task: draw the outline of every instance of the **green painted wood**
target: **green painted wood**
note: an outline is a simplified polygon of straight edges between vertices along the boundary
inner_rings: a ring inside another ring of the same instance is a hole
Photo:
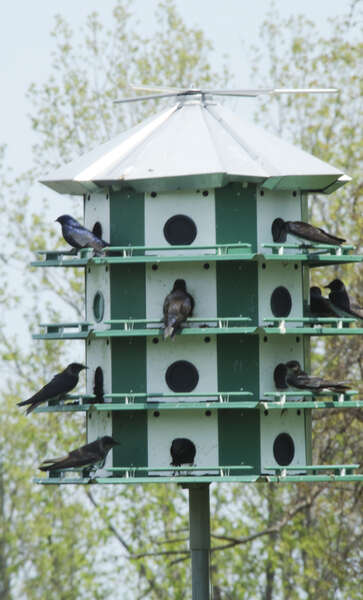
[[[146,317],[145,267],[143,264],[127,265],[121,265],[119,264],[110,266],[111,319],[123,319],[138,318],[142,319]]]
[[[216,267],[217,281],[217,314],[222,316],[227,315],[233,317],[250,317],[253,324],[257,324],[258,316],[258,262],[226,262],[222,264],[217,263]]]
[[[230,389],[237,390],[242,389],[251,392],[256,400],[259,399],[259,336],[236,335],[232,336],[223,335],[219,335],[217,339],[218,389]]]
[[[67,412],[110,411],[155,410],[190,410],[203,411],[207,409],[227,410],[231,409],[242,408],[247,410],[260,408],[272,410],[323,409],[338,409],[363,408],[363,401],[358,400],[354,401],[346,400],[342,402],[336,401],[288,401],[282,404],[279,402],[272,402],[268,400],[257,402],[243,401],[217,402],[150,402],[120,403],[115,400],[114,402],[102,404],[72,404],[45,406],[38,407],[34,412],[36,413]]]
[[[128,245],[135,246],[143,246],[145,242],[144,235],[144,194],[129,190],[121,191],[110,191],[110,242],[112,246],[124,246]]]
[[[241,183],[231,183],[226,186],[215,190],[216,230],[216,243],[232,243],[245,242],[251,244],[253,251],[257,252],[257,217],[256,188],[256,184],[250,184],[246,187],[242,187]]]
[[[270,476],[249,475],[239,476],[234,475],[221,477],[222,476],[213,476],[193,477],[192,483],[252,483],[259,482],[267,484],[276,482],[280,483],[305,482],[312,482],[310,483],[323,482],[331,483],[340,482],[348,482],[363,481],[363,474],[341,476],[335,475],[315,475],[288,476],[284,477],[268,475]],[[45,485],[73,485],[77,484],[84,485],[91,484],[121,484],[125,485],[146,484],[160,483],[181,484],[191,484],[191,477],[164,477],[149,477],[121,478],[115,477],[97,478],[92,480],[81,478],[50,478],[46,477],[42,478],[34,478],[34,483]]]
[[[154,329],[156,328],[143,329],[137,328],[124,330],[120,323],[118,329],[106,329],[102,331],[95,331],[93,335],[97,338],[129,337],[160,337],[162,340],[163,332],[163,328]],[[228,327],[188,328],[186,327],[176,333],[174,337],[194,335],[200,336],[219,334],[249,334],[256,333],[256,327],[240,327],[236,326],[234,327]]]
[[[253,473],[260,473],[260,423],[259,410],[248,410],[240,409],[235,411],[227,410],[219,410],[218,415],[219,458],[219,464],[237,465],[242,463],[253,467]],[[235,474],[242,474],[241,472]]]
[[[133,411],[131,412],[117,412],[112,415],[112,437],[121,445],[113,447],[113,467],[129,467],[131,466],[141,467],[146,465],[148,461],[147,444],[147,411]]]
[[[146,393],[146,338],[115,338],[111,340],[112,370],[112,390],[123,390],[127,393]],[[135,399],[136,402],[143,399]]]

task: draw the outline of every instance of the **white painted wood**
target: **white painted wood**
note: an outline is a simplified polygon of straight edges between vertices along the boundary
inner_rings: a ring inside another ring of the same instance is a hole
[[[92,323],[95,330],[101,330],[105,329],[104,321],[111,319],[110,312],[111,301],[110,298],[110,271],[107,265],[88,265],[86,268],[86,320]],[[99,290],[104,298],[104,314],[103,319],[99,322],[96,321],[93,308],[94,297]]]
[[[280,411],[268,411],[267,415],[262,408],[260,411],[260,440],[261,462],[261,473],[273,473],[273,471],[268,471],[263,467],[270,466],[279,466],[274,457],[273,450],[273,445],[276,438],[280,433],[287,433],[292,437],[295,447],[295,454],[293,459],[289,466],[293,466],[306,465],[305,431],[304,420],[304,411],[301,410],[299,416],[296,409],[291,409]]]
[[[165,379],[166,370],[174,362],[180,360],[186,360],[193,364],[197,369],[199,374],[199,381],[192,393],[203,393],[210,394],[218,391],[217,362],[217,348],[215,336],[208,336],[208,331],[206,328],[205,335],[200,337],[190,336],[177,336],[175,341],[169,339],[165,341],[160,340],[158,344],[154,344],[151,338],[147,338],[147,389],[148,393],[173,393],[168,386]],[[178,398],[178,401],[197,401],[187,396]],[[215,397],[206,395],[198,400],[210,400]],[[207,344],[203,339],[207,336],[211,339]],[[180,419],[178,414],[175,418]],[[164,401],[171,401],[169,398]]]
[[[271,231],[271,226],[274,220],[279,217],[285,220],[301,220],[301,207],[300,194],[299,190],[294,198],[293,191],[277,191],[263,190],[263,197],[260,193],[260,188],[257,188],[257,242],[258,252],[265,254],[271,254],[273,249],[262,248],[261,244],[266,243],[273,243]],[[296,243],[296,239],[292,238],[288,236],[287,242],[292,243]],[[292,249],[283,251],[287,254],[297,252]]]
[[[108,195],[105,190],[101,193],[95,193],[87,194],[84,204],[84,226],[91,230],[97,221],[102,225],[102,237],[106,242],[110,242],[110,205]]]
[[[259,375],[260,395],[261,400],[265,400],[264,392],[280,391],[275,388],[273,375],[275,367],[280,363],[285,363],[291,360],[298,360],[303,367],[304,363],[303,340],[301,336],[289,335],[282,336],[274,335],[260,336],[259,353],[259,359],[260,371]],[[299,342],[295,341],[297,337],[301,338]],[[267,342],[264,341],[264,337],[267,337]],[[296,398],[300,400],[303,398]]]
[[[263,319],[266,318],[276,318],[271,311],[271,296],[276,287],[285,286],[291,295],[292,303],[291,313],[287,317],[294,318],[299,318],[303,317],[303,300],[302,277],[302,267],[301,263],[285,262],[258,262],[258,302],[259,326],[267,326]],[[293,323],[287,324],[285,328],[297,326]]]
[[[210,317],[217,317],[216,268],[215,263],[209,262],[209,269],[204,268],[202,263],[189,263],[177,264],[159,263],[157,270],[153,270],[151,264],[146,264],[146,317],[149,319],[163,319],[163,306],[165,298],[172,289],[176,279],[181,278],[186,281],[187,291],[193,296],[195,303],[194,311],[192,316],[197,318]]]
[[[196,446],[195,466],[204,467],[217,466],[219,462],[218,439],[218,422],[217,411],[212,410],[210,416],[206,416],[205,411],[198,412],[185,410],[177,414],[173,411],[160,411],[159,416],[155,418],[154,411],[148,411],[148,467],[169,467],[171,460],[170,449],[173,439],[182,437],[190,439]],[[164,475],[171,475],[173,471],[168,472],[158,472],[155,474]],[[195,475],[203,475],[208,471],[194,472]],[[209,474],[217,472],[209,470]]]
[[[86,388],[87,394],[93,394],[95,371],[99,365],[103,370],[104,388],[104,394],[112,393],[111,348],[106,339],[95,339],[89,341],[86,345],[86,362],[88,369],[86,372]],[[112,413],[91,411],[87,413],[87,441],[91,442],[100,437],[107,435],[112,435]],[[112,449],[108,455],[105,466],[112,467]],[[103,469],[98,471],[98,476],[109,476],[111,473]],[[111,401],[106,399],[106,403]]]
[[[194,222],[197,228],[197,234],[195,239],[190,246],[207,245],[216,245],[215,206],[215,197],[213,188],[207,190],[160,193],[154,198],[148,193],[145,194],[145,245],[152,247],[164,246],[170,250],[162,251],[163,255],[183,255],[188,251],[182,251],[172,250],[172,246],[169,244],[164,236],[163,229],[165,224],[171,216],[182,214],[190,217]],[[214,250],[204,250],[198,252],[203,254],[208,253],[214,253]],[[208,196],[203,196],[203,191],[208,191]],[[148,254],[155,254],[155,252],[148,252]]]

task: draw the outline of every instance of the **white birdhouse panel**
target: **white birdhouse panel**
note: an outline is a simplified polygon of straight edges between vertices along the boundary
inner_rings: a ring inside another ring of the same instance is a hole
[[[93,394],[94,392],[96,370],[99,366],[102,370],[103,386],[103,393],[108,394],[112,393],[112,374],[111,345],[107,344],[107,340],[99,338],[98,339],[90,339],[86,345],[86,360],[88,368],[86,372],[86,386],[87,394]],[[106,402],[112,400],[108,399],[105,399]]]
[[[101,329],[102,331],[105,328],[104,321],[110,319],[110,308],[111,304],[110,297],[110,272],[107,265],[89,265],[86,269],[86,320],[92,323],[95,330]]]
[[[306,465],[305,423],[305,418],[303,410],[290,409],[282,411],[260,411],[260,429],[261,473],[273,473],[265,467],[292,466]]]
[[[106,242],[110,242],[110,207],[108,194],[104,192],[102,193],[94,193],[86,195],[84,203],[85,210],[84,211],[84,226],[88,229],[92,231],[95,224],[100,223],[102,230],[102,237]]]
[[[147,338],[147,392],[155,394],[191,393],[198,394],[206,394],[196,400],[211,400],[218,398],[210,394],[218,391],[217,364],[217,345],[215,336],[187,336],[179,335],[174,340],[168,339],[164,341],[159,337],[159,343],[155,344],[152,338]],[[196,401],[195,397],[186,396],[178,397],[178,401]],[[165,397],[166,402],[172,400]],[[157,401],[163,401],[162,397]]]
[[[146,264],[146,319],[163,319],[163,306],[166,296],[171,292],[174,283],[176,279],[185,279],[187,292],[191,294],[194,300],[195,304],[192,317],[201,318],[217,317],[216,273],[215,263],[193,263],[160,263],[155,271],[153,268],[153,264]],[[208,265],[208,269],[204,267]]]
[[[169,467],[172,460],[170,453],[170,448],[173,440],[177,438],[186,438],[192,441],[196,448],[196,453],[193,466],[202,467],[216,467],[219,463],[218,432],[218,424],[217,411],[193,411],[183,410],[176,415],[174,411],[148,411],[147,431],[148,435],[148,467]],[[205,471],[196,471],[193,475],[198,476],[208,473],[214,474],[217,472],[209,469]],[[170,472],[156,472],[160,475],[170,475],[174,472],[172,466]]]
[[[302,276],[302,268],[301,263],[285,262],[286,263],[268,262],[263,262],[258,264],[258,304],[259,326],[266,326],[266,319],[277,318],[282,319],[286,317],[299,319],[303,317],[303,299]],[[286,323],[286,328],[297,325],[293,323]]]
[[[145,194],[145,245],[152,247],[164,247],[169,250],[162,254],[171,255],[185,255],[188,250],[172,250],[173,245],[203,246],[216,244],[215,205],[214,189],[187,192],[183,191],[170,193],[159,193],[154,197],[149,194]],[[214,253],[213,249],[200,250],[201,254]],[[157,253],[151,251],[147,254]]]
[[[276,389],[274,379],[274,370],[279,363],[285,363],[291,360],[297,360],[303,367],[304,363],[304,351],[302,338],[300,336],[290,335],[283,336],[275,335],[266,335],[260,337],[259,355],[259,363],[260,367],[259,374],[260,400],[268,400],[263,394],[276,391],[284,391]],[[297,398],[300,400],[303,398]]]
[[[286,221],[301,220],[301,209],[300,192],[286,191],[273,191],[257,189],[257,242],[258,252],[265,254],[273,253],[271,248],[263,248],[262,244],[269,244],[273,242],[271,230],[271,226],[274,220],[279,217]],[[289,236],[287,242],[292,243],[296,243],[296,239]],[[283,251],[288,254],[295,253],[297,250],[289,249]]]
[[[87,439],[88,443],[104,436],[112,436],[112,413],[108,412],[101,412],[91,411],[87,413]],[[106,467],[112,467],[113,465],[112,448],[107,457],[104,468],[97,470],[97,477],[106,477],[111,474],[106,469]]]

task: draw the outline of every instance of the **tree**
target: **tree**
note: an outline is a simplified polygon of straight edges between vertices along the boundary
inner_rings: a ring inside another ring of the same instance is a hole
[[[3,518],[0,533],[0,558],[4,558],[4,597],[51,598],[125,597],[129,589],[131,598],[185,598],[190,581],[186,501],[185,493],[179,487],[146,486],[124,486],[117,495],[109,487],[76,491],[70,495],[69,488],[37,488],[30,483],[35,464],[49,452],[76,446],[83,431],[80,421],[53,416],[20,417],[14,406],[16,399],[38,386],[34,373],[46,380],[65,363],[70,349],[63,344],[40,343],[24,349],[20,339],[3,334],[0,340],[3,361],[10,366],[2,412],[3,466],[0,481],[0,508]],[[116,3],[113,30],[105,31],[96,13],[91,15],[79,43],[68,24],[58,16],[54,33],[53,75],[44,85],[33,85],[28,93],[33,105],[32,124],[37,136],[34,171],[5,188],[18,202],[6,209],[11,268],[17,269],[37,248],[54,247],[59,233],[49,229],[46,205],[33,214],[27,194],[30,180],[93,147],[156,109],[145,103],[131,108],[112,107],[112,100],[127,93],[127,82],[184,85],[196,81],[201,85],[225,83],[229,72],[215,73],[210,66],[212,46],[200,29],[187,29],[171,1],[161,3],[158,12],[158,33],[153,40],[140,36],[127,3]],[[359,485],[260,485],[253,486],[215,485],[212,495],[212,576],[215,599],[244,598],[358,598],[360,594],[357,553],[362,492]],[[264,103],[259,110],[259,121],[277,119],[277,129],[313,153],[355,175],[353,185],[332,196],[313,198],[312,218],[317,222],[339,222],[339,230],[357,243],[362,229],[358,221],[359,184],[355,180],[359,142],[358,116],[359,106],[354,93],[360,44],[356,40],[358,3],[352,3],[352,15],[331,21],[331,33],[326,39],[303,16],[284,21],[273,11],[264,22],[260,36],[271,59],[269,75],[272,84],[282,86],[335,85],[338,77],[344,91],[337,99],[302,97],[278,101],[271,115]],[[30,331],[44,318],[76,317],[83,286],[79,271],[63,270],[62,274],[37,271],[25,276],[29,299],[25,311]],[[315,411],[314,430],[315,463],[353,462],[358,455],[358,414],[352,411]],[[354,338],[340,339],[316,348],[315,365],[327,374],[346,373],[357,380],[358,350]],[[22,301],[11,284],[2,298],[20,311]],[[266,85],[266,76],[259,73],[262,57],[257,53],[251,54],[257,80]],[[356,267],[344,270],[345,281],[357,291]],[[325,269],[315,274],[317,283],[328,275]],[[0,261],[5,278],[10,263]],[[81,213],[78,204],[74,203],[74,214]]]

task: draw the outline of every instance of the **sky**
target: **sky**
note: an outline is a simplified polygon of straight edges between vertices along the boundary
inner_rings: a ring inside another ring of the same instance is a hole
[[[0,25],[0,69],[1,79],[0,144],[7,144],[7,159],[16,174],[32,166],[31,146],[34,141],[28,116],[31,107],[26,97],[26,92],[31,82],[42,83],[50,76],[51,54],[54,42],[50,34],[54,21],[54,15],[58,13],[68,20],[76,31],[80,31],[88,14],[93,11],[99,11],[106,26],[111,24],[114,0],[54,0],[13,0],[3,4]],[[259,28],[270,5],[270,0],[257,0],[253,2],[244,0],[176,0],[176,4],[187,25],[202,27],[213,41],[216,51],[216,60],[222,63],[224,54],[229,55],[231,68],[238,86],[245,87],[251,84],[249,80],[249,65],[245,62],[242,44],[259,44]],[[287,16],[293,13],[302,13],[320,26],[323,33],[327,26],[327,16],[334,16],[347,12],[351,0],[332,0],[328,3],[321,0],[278,0],[277,5],[282,15]],[[143,32],[150,34],[154,27],[154,12],[159,0],[132,0],[131,6]],[[253,108],[250,103],[249,110]]]

